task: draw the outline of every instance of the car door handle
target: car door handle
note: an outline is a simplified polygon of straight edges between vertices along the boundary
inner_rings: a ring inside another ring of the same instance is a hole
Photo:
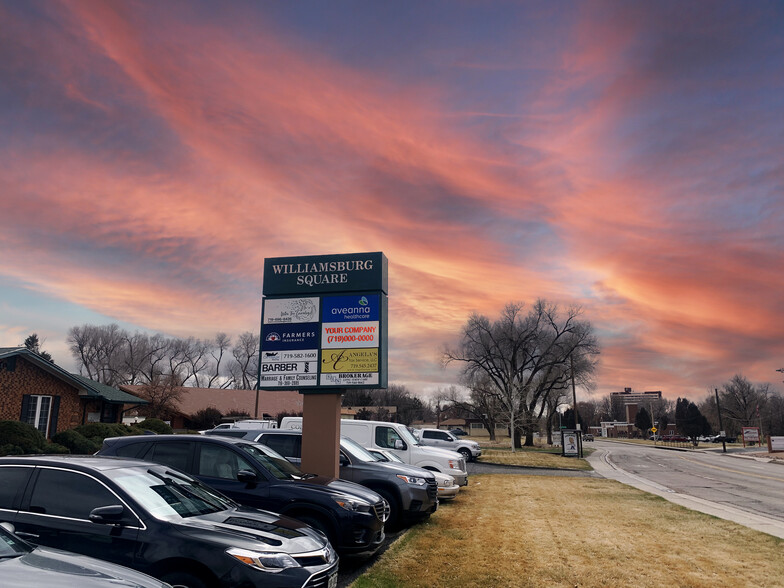
[[[16,531],[15,534],[20,537],[25,538],[39,538],[39,534],[30,533],[26,532]]]

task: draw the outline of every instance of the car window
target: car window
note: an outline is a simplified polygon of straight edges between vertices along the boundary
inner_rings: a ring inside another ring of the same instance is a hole
[[[351,456],[354,460],[358,460],[364,462],[374,462],[379,461],[377,458],[357,443],[349,438],[345,437],[341,437],[340,442],[341,449],[351,454]]]
[[[375,436],[377,445],[384,448],[395,449],[395,441],[402,439],[396,430],[390,427],[382,426],[376,427],[376,432]]]
[[[32,471],[32,468],[23,466],[17,467],[10,466],[0,468],[0,509],[16,510],[18,506],[16,500],[21,494]]]
[[[93,478],[81,473],[55,469],[39,468],[39,473],[30,500],[29,512],[79,519],[89,520],[89,514],[96,507],[121,504],[119,498],[111,492],[102,484]]]
[[[149,443],[143,442],[138,442],[136,443],[130,443],[121,445],[114,450],[114,454],[121,457],[138,458],[145,453]]]
[[[232,480],[237,480],[237,475],[240,470],[248,470],[255,471],[248,461],[246,460],[236,452],[224,446],[208,444],[200,444],[199,460],[196,475]]]
[[[286,435],[264,434],[258,441],[274,450],[286,458],[301,458],[301,447],[300,442],[302,438],[298,435]]]
[[[429,431],[424,431],[421,433],[421,437],[424,438],[429,439],[438,438],[438,436],[435,432]]]
[[[184,442],[165,442],[161,443],[152,443],[151,451],[146,454],[145,459],[161,464],[170,466],[183,471],[188,471],[189,451],[192,443]]]
[[[29,545],[21,541],[12,535],[12,534],[2,527],[0,527],[0,558],[8,558],[28,553],[33,550]]]
[[[241,449],[253,457],[257,463],[277,479],[301,479],[307,477],[299,469],[274,450],[264,445],[256,443],[243,443],[236,446]]]

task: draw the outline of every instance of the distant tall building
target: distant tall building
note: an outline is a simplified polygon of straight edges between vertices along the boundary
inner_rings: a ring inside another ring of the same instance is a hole
[[[633,404],[648,404],[657,400],[661,400],[662,396],[662,391],[646,391],[641,393],[633,392],[631,388],[625,388],[623,392],[614,392],[610,393],[611,400],[618,398],[624,405]]]

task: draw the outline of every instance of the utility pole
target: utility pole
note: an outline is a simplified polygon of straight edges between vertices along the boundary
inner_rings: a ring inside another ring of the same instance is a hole
[[[718,416],[720,429],[720,434],[723,430],[725,433],[722,422],[720,406],[719,401],[718,389],[716,387],[715,392],[717,407]],[[723,452],[726,453],[726,435],[724,435],[722,439]]]
[[[577,407],[575,381],[574,374],[573,355],[570,354],[570,372],[572,389],[573,397],[573,401],[575,420],[575,428],[577,431],[581,431],[581,426],[579,422]],[[578,457],[583,457],[582,450],[582,438],[580,437],[578,438],[579,444],[579,453]]]

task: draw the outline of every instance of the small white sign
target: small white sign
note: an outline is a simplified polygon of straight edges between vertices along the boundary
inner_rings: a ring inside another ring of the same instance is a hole
[[[318,322],[319,310],[319,297],[302,298],[264,299],[264,324],[284,324],[307,323]]]
[[[260,387],[273,388],[283,386],[289,387],[294,386],[317,386],[317,376],[314,372],[313,374],[262,374],[260,381]]]
[[[770,436],[771,448],[772,451],[784,451],[784,436]]]
[[[371,372],[359,372],[355,373],[321,373],[320,385],[338,386],[351,385],[378,385],[379,374]]]

